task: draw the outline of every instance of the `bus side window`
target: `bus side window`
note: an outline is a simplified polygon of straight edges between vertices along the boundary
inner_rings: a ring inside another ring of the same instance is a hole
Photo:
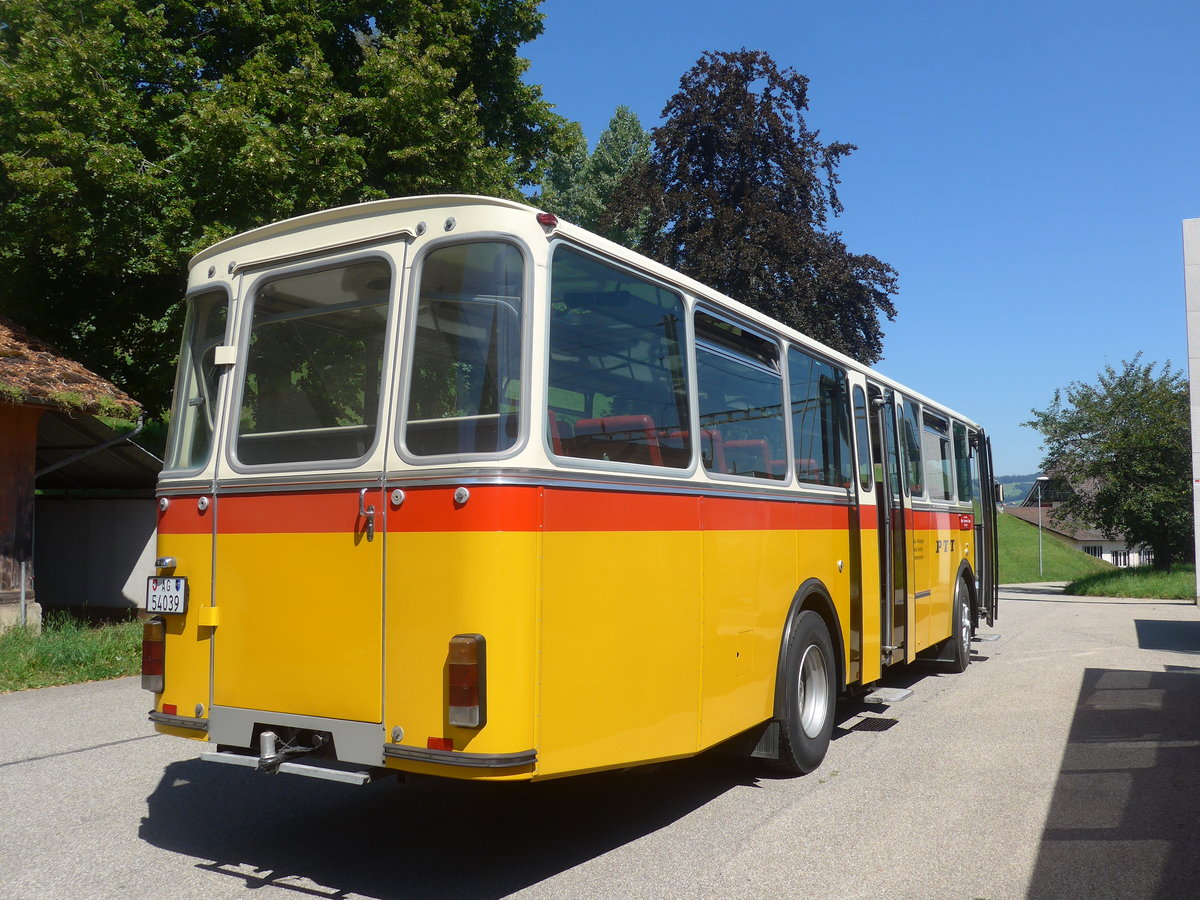
[[[927,477],[927,483],[930,499],[939,500],[950,500],[954,498],[949,426],[947,421],[926,411],[923,417],[922,441]]]
[[[719,473],[777,480],[787,479],[786,431],[783,416],[783,394],[778,347],[775,343],[698,310],[694,319],[697,342],[697,374],[699,397],[701,460],[706,470]]]
[[[959,502],[970,502],[973,498],[970,452],[966,427],[961,423],[955,420],[953,427],[954,461],[956,471],[957,495]]]
[[[180,353],[170,430],[170,437],[165,469],[197,469],[205,465],[210,457],[215,426],[218,374],[219,370],[215,363],[215,349],[224,339],[228,315],[228,297],[224,291],[210,291],[188,299],[183,345]]]
[[[670,468],[686,468],[691,462],[691,441],[689,437],[684,305],[681,295],[562,244],[555,249],[551,266],[549,398],[545,427],[547,445],[555,456]]]
[[[919,422],[919,405],[914,401],[904,397],[902,404],[900,428],[901,436],[901,448],[903,453],[905,474],[904,483],[906,492],[915,499],[925,495],[925,488]]]
[[[863,491],[867,491],[871,489],[873,481],[872,474],[872,456],[870,442],[868,413],[864,390],[856,385],[853,392],[858,467],[860,485]]]
[[[795,466],[798,480],[804,483],[849,487],[852,482],[850,447],[849,398],[845,371],[794,347],[788,353],[789,381],[791,396],[793,438],[795,443]]]

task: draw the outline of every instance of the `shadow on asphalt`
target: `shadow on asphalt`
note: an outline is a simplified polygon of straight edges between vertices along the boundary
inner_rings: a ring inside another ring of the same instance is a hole
[[[893,704],[867,703],[861,697],[841,698],[837,706],[832,739],[836,741],[856,731],[882,731],[888,729],[881,727],[863,727],[860,718],[890,720],[889,713]],[[932,660],[919,659],[911,663],[899,665],[886,670],[876,687],[908,689],[930,678],[943,677],[955,678],[959,676],[951,672],[945,663]],[[971,665],[988,662],[991,658],[972,648]]]
[[[1158,650],[1196,654],[1200,654],[1200,622],[1192,621],[1147,620],[1137,619],[1135,623],[1139,649]]]
[[[734,788],[786,776],[744,756],[726,755],[718,748],[699,757],[619,772],[606,772],[540,783],[473,783],[417,777],[404,786],[389,777],[360,788],[285,775],[268,776],[249,770],[190,760],[170,764],[148,801],[148,814],[142,821],[138,836],[154,846],[207,861],[197,867],[239,879],[250,889],[269,885],[314,897],[340,897],[350,893],[379,898],[445,896],[460,898],[504,897],[668,826]],[[856,730],[850,722],[863,714],[886,721],[889,706],[841,699],[835,714],[834,740]],[[920,661],[888,671],[881,686],[909,687],[928,678],[948,674],[943,663]]]
[[[351,893],[380,898],[446,896],[461,898],[503,897],[660,829],[739,785],[755,785],[758,770],[746,760],[707,756],[640,770],[599,774],[537,784],[469,783],[421,778],[402,786],[390,778],[360,788],[283,775],[275,776],[193,760],[170,764],[149,800],[138,836],[157,847],[210,861],[198,867],[242,879],[249,888],[271,885],[314,897],[339,897]],[[320,886],[294,882],[299,877]]]
[[[1200,840],[1194,815],[1200,807],[1200,768],[1196,764],[1200,740],[1200,669],[1176,665],[1163,673],[1087,668],[1043,834],[1028,898],[1179,898],[1196,896],[1200,878]],[[1139,627],[1139,638],[1163,640],[1164,630]],[[1181,629],[1182,640],[1196,648],[1195,629]],[[1172,630],[1191,623],[1172,622]],[[1138,622],[1139,626],[1169,624]]]

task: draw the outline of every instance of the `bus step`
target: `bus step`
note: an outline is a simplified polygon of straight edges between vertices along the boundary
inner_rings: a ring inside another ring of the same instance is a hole
[[[879,704],[892,704],[900,702],[912,696],[913,692],[911,689],[901,688],[882,687],[876,689],[865,695],[862,699],[864,703]]]

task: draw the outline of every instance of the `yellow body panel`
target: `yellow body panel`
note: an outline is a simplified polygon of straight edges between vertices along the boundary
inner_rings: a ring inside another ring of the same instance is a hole
[[[402,728],[401,744],[425,749],[428,737],[452,737],[455,750],[495,754],[525,751],[535,746],[536,648],[538,533],[431,532],[389,534],[384,672],[386,733]],[[447,658],[449,641],[455,634],[481,633],[486,639],[486,724],[479,729],[450,726],[447,721]],[[400,766],[417,772],[419,764],[404,763]]]
[[[301,534],[224,534],[217,537],[217,578],[220,625],[216,628],[213,704],[366,722],[380,722],[382,678],[382,540],[368,542],[361,533]]]
[[[803,531],[725,531],[704,533],[703,668],[700,747],[709,747],[773,716],[774,691],[783,629],[793,598],[801,584],[812,577],[822,582],[832,595],[842,627],[842,651],[850,658],[849,605],[848,532],[807,530]]]
[[[574,772],[674,757],[696,752],[698,739],[701,658],[702,542],[701,532],[558,532],[544,535],[544,578],[541,631],[539,775]]]
[[[925,596],[916,598],[912,605],[912,634],[910,660],[920,651],[929,648],[950,636],[954,630],[953,618],[954,586],[962,561],[972,562],[971,541],[974,532],[958,530],[957,512],[951,516],[949,526],[915,532],[912,553],[915,571],[920,575],[920,580],[910,586],[910,598],[927,591]]]
[[[857,537],[851,535],[849,540],[858,542],[857,557],[850,578],[850,606],[853,619],[855,606],[861,602],[862,656],[859,682],[866,684],[879,680],[882,673],[882,626],[881,587],[879,545],[877,533],[874,529],[860,532]],[[854,548],[851,547],[851,559],[855,560]]]
[[[168,617],[168,687],[160,702],[175,703],[181,716],[208,700],[209,647],[216,635],[215,704],[359,721],[382,721],[387,740],[423,750],[429,738],[451,738],[455,751],[498,755],[536,749],[537,766],[471,769],[388,757],[385,765],[406,771],[482,780],[543,778],[692,755],[771,718],[783,625],[799,585],[818,579],[833,597],[841,632],[833,635],[846,661],[856,660],[865,684],[879,675],[878,541],[874,532],[849,530],[751,530],[379,533],[375,542],[344,534],[222,535],[218,538],[219,604],[208,609],[208,563],[184,571],[186,560],[203,559],[212,543],[207,535],[163,536],[159,553],[178,557],[192,590],[187,617]],[[950,635],[954,576],[969,550],[957,530],[916,531],[927,549],[954,536],[954,551],[930,554],[924,584],[909,587],[931,594],[910,605],[911,654]],[[451,727],[446,720],[447,650],[452,635],[478,632],[486,637],[486,724],[478,729]],[[312,564],[262,567],[263,559],[301,560]],[[196,738],[203,734],[160,724],[158,731]]]
[[[163,693],[155,695],[155,709],[161,712],[164,704],[175,706],[179,716],[207,718],[210,699],[210,665],[213,628],[200,625],[201,619],[212,602],[211,565],[212,538],[206,534],[165,534],[159,536],[157,545],[159,557],[169,556],[179,560],[174,574],[188,578],[188,607],[185,615],[164,615],[166,670]],[[204,738],[203,732],[156,724],[156,730],[162,733],[193,738]],[[201,707],[202,716],[196,716],[197,706]]]

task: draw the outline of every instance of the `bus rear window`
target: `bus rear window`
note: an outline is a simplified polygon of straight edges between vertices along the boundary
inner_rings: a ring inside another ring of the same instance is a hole
[[[415,327],[411,340],[409,379],[404,445],[413,456],[435,456],[502,452],[513,447],[518,437],[521,394],[521,333],[524,262],[521,252],[512,244],[497,242],[476,242],[447,246],[430,253],[422,263]]]
[[[266,279],[255,288],[235,445],[238,461],[251,466],[357,460],[365,456],[374,443],[378,422],[391,275],[390,265],[380,259]]]
[[[547,417],[547,440],[555,456],[685,469],[691,462],[691,441],[687,429],[689,404],[684,346],[686,331],[683,299],[676,293],[607,263],[561,246],[555,250],[552,264],[549,381],[550,404]]]

